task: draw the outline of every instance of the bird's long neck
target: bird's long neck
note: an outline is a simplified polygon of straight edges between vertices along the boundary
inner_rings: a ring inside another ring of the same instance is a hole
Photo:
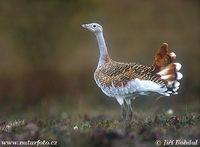
[[[99,49],[100,53],[100,55],[98,65],[99,66],[105,63],[110,61],[110,59],[107,49],[103,34],[103,32],[99,32],[95,34],[97,39]]]

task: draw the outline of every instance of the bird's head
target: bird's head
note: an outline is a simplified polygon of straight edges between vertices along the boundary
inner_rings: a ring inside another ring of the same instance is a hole
[[[101,25],[96,23],[90,23],[88,24],[84,24],[80,25],[84,28],[85,28],[94,33],[98,33],[103,31],[103,29]]]

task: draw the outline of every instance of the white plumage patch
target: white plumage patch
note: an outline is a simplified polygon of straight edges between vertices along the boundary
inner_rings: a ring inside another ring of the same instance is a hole
[[[123,98],[121,97],[116,97],[117,100],[120,105],[122,105],[124,102]]]
[[[183,66],[179,63],[172,63],[176,65],[176,69],[178,72],[181,68]]]
[[[182,79],[183,75],[179,72],[177,72],[177,80],[178,80]]]
[[[177,81],[174,82],[174,87],[179,87],[180,85],[181,84]]]
[[[171,52],[170,55],[171,57],[176,58],[176,54],[173,52]]]

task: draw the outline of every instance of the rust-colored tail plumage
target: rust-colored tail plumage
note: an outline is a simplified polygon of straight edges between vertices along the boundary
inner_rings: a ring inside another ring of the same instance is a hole
[[[169,64],[174,62],[176,58],[176,54],[173,52],[170,53],[168,48],[168,44],[167,43],[163,43],[156,53],[154,57],[153,65],[155,68],[155,72],[158,72],[164,68],[169,65]]]
[[[154,57],[153,65],[155,69],[155,71],[154,69],[155,74],[160,75],[160,78],[165,81],[166,85],[168,89],[168,91],[167,91],[169,94],[172,93],[176,94],[177,89],[178,90],[180,84],[178,81],[184,76],[179,72],[178,72],[181,68],[181,64],[179,63],[175,63],[176,55],[174,52],[170,52],[168,48],[168,44],[167,43],[163,43],[156,53]]]

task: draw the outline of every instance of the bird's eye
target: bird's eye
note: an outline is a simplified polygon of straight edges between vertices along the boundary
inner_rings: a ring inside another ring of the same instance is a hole
[[[94,29],[96,26],[97,25],[93,25]]]

